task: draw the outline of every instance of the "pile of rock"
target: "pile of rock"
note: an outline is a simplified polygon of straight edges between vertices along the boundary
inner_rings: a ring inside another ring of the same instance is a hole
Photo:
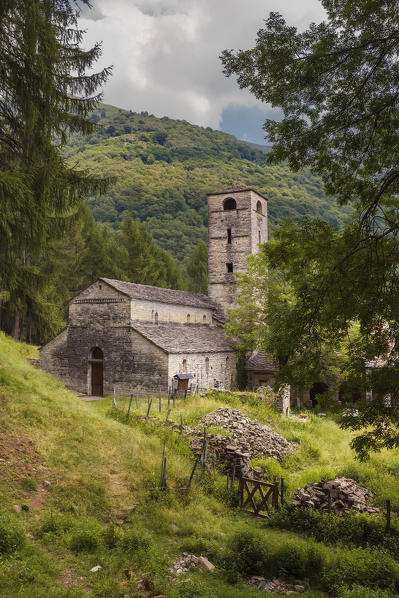
[[[224,436],[219,434],[207,434],[208,452],[208,464],[211,459],[213,465],[217,466],[224,473],[232,474],[233,470],[237,477],[243,476],[246,477],[250,475],[250,452],[243,448],[242,444],[238,442],[233,438]],[[196,430],[191,430],[191,448],[195,454],[199,454],[203,446],[203,433]]]
[[[204,556],[199,556],[191,555],[187,553],[183,553],[182,557],[179,558],[174,564],[170,570],[173,575],[180,575],[186,573],[191,569],[195,568],[199,568],[203,570],[211,570],[215,568],[213,564]]]
[[[292,583],[276,578],[272,580],[266,580],[265,578],[257,576],[252,576],[247,582],[248,584],[256,586],[260,590],[267,591],[271,593],[286,595],[292,595],[296,593],[300,593],[305,592],[305,585],[302,581],[296,580]]]
[[[332,480],[313,483],[309,483],[303,488],[298,489],[294,496],[293,505],[300,506],[308,506],[326,511],[331,510],[339,515],[343,515],[352,509],[359,512],[372,513],[377,513],[379,509],[369,505],[371,498],[370,492],[355,481],[351,479],[343,477],[339,477]]]
[[[208,426],[220,427],[228,431],[231,435],[230,446],[237,448],[243,453],[248,453],[252,457],[259,457],[274,458],[280,460],[297,448],[296,444],[288,441],[269,427],[252,420],[237,409],[220,408],[204,416],[201,421]]]

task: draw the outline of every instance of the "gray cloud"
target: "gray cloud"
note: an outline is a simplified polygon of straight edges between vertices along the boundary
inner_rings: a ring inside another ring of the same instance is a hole
[[[184,119],[196,124],[218,128],[224,111],[230,106],[259,107],[259,103],[246,91],[240,90],[234,80],[224,78],[218,56],[224,48],[247,48],[253,45],[257,31],[271,10],[279,10],[290,23],[302,28],[307,26],[309,22],[321,20],[323,13],[319,0],[302,0],[298,2],[286,0],[94,0],[92,12],[82,11],[81,26],[87,30],[84,45],[88,46],[97,41],[103,40],[103,56],[98,66],[114,65],[114,73],[104,91],[104,101],[134,111],[148,111],[156,115]]]

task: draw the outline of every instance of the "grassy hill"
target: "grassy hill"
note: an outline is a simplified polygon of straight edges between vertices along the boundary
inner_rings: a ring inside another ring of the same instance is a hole
[[[147,113],[134,113],[104,104],[91,116],[102,128],[95,134],[84,138],[75,136],[65,151],[72,161],[98,174],[116,175],[117,182],[104,197],[91,201],[96,220],[117,223],[126,209],[135,217],[146,223],[159,244],[181,260],[200,239],[206,240],[207,213],[206,194],[237,183],[253,186],[269,198],[270,222],[271,231],[286,218],[301,219],[304,215],[319,216],[338,226],[346,212],[338,207],[333,200],[324,196],[320,179],[307,172],[293,173],[284,165],[265,165],[265,147],[249,144],[230,135],[166,117],[157,118]]]
[[[337,517],[328,515],[323,526],[323,540],[308,537],[317,522],[303,530],[298,519],[294,525],[289,511],[282,511],[274,521],[255,520],[236,508],[236,493],[226,489],[226,479],[218,473],[195,480],[189,492],[182,492],[194,463],[186,439],[162,427],[157,417],[150,423],[137,419],[135,408],[128,422],[126,415],[128,398],[117,398],[118,411],[111,410],[111,397],[92,403],[83,402],[48,374],[35,370],[25,357],[31,350],[0,335],[0,597],[71,598],[96,597],[107,598],[163,596],[169,598],[251,598],[273,596],[243,583],[248,574],[262,574],[268,577],[302,578],[308,584],[304,597],[338,596],[342,598],[387,598],[399,591],[399,532],[384,536],[382,519],[376,517],[374,523],[362,516],[349,518],[340,529],[353,540],[339,545],[333,531],[338,529]],[[297,486],[342,472],[368,485],[381,507],[387,497],[392,500],[394,519],[399,510],[399,451],[384,452],[365,464],[356,463],[348,446],[350,436],[331,419],[311,415],[306,423],[280,417],[253,395],[218,395],[192,398],[176,405],[170,417],[178,423],[182,412],[185,424],[195,425],[204,414],[222,405],[233,407],[262,422],[267,422],[285,437],[299,443],[299,450],[282,464],[272,460],[256,461],[273,477],[285,477],[289,501]],[[182,552],[207,555],[216,565],[214,572],[198,571],[173,579],[168,569]],[[157,491],[163,440],[166,444],[168,489],[164,492]],[[102,568],[95,572],[89,571],[98,564]],[[142,400],[139,414],[147,408]]]

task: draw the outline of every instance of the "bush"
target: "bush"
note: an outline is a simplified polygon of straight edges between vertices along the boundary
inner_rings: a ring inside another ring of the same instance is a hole
[[[63,534],[74,526],[74,520],[70,515],[56,514],[51,513],[45,517],[37,533],[37,537],[41,538],[47,535],[52,535],[59,536]]]
[[[98,523],[89,521],[91,522],[83,522],[79,527],[71,533],[69,545],[71,549],[77,552],[94,552],[99,548],[101,541],[101,532]]]
[[[327,563],[322,572],[322,582],[324,587],[337,596],[343,587],[353,588],[357,585],[363,585],[369,588],[399,590],[399,565],[388,555],[379,551],[359,548],[345,551],[338,554],[336,558]]]
[[[0,555],[6,555],[11,554],[24,546],[26,539],[24,530],[20,522],[16,519],[17,518],[5,513],[0,515]]]
[[[398,596],[397,594],[393,595],[390,591],[380,590],[371,589],[364,586],[356,585],[351,589],[347,588],[343,588],[339,591],[338,596],[340,598],[394,598]]]
[[[380,546],[395,557],[399,557],[399,534],[394,528],[390,534],[385,533],[385,521],[381,518],[371,517],[353,512],[341,517],[335,514],[311,509],[289,506],[273,513],[269,521],[269,525],[294,531],[307,533],[319,541],[326,543],[333,543],[340,542],[364,547],[371,546]]]
[[[34,478],[23,478],[21,482],[21,485],[24,490],[29,491],[36,491],[38,487],[38,483],[36,479]]]
[[[107,548],[112,549],[116,547],[120,543],[122,536],[121,530],[114,525],[110,523],[102,532],[102,538],[104,543]]]
[[[152,549],[153,543],[152,537],[147,531],[137,530],[132,529],[127,531],[121,540],[121,545],[123,549],[127,552],[136,552],[147,553]]]

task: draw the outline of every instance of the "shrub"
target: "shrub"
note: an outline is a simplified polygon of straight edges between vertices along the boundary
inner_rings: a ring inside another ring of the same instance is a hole
[[[94,552],[99,548],[101,540],[100,529],[96,522],[87,521],[89,522],[84,522],[76,529],[71,533],[70,540],[70,548],[77,552]]]
[[[390,534],[385,533],[385,521],[381,518],[372,518],[366,515],[354,513],[349,513],[344,517],[340,517],[333,513],[328,513],[312,509],[289,506],[273,513],[269,521],[269,525],[294,531],[307,533],[319,541],[326,543],[342,542],[365,547],[370,546],[380,546],[395,557],[399,557],[399,534],[394,528]]]
[[[116,547],[120,543],[122,536],[121,530],[114,525],[110,524],[101,532],[102,538],[104,543],[107,548],[112,549]]]
[[[399,565],[388,555],[379,551],[359,548],[343,551],[334,559],[325,566],[322,573],[322,582],[324,587],[339,596],[339,591],[344,587],[352,588],[360,584],[370,588],[395,589],[399,589]]]
[[[5,513],[0,515],[0,555],[6,555],[11,554],[24,546],[26,539],[24,530],[20,522],[14,517]]]
[[[390,591],[380,590],[371,589],[364,586],[356,585],[351,589],[346,587],[341,589],[338,594],[339,598],[396,598],[397,594],[393,595]]]
[[[38,487],[38,483],[36,479],[32,478],[23,478],[21,482],[21,484],[24,490],[29,491],[36,491]]]
[[[56,536],[60,536],[73,527],[74,523],[73,518],[69,515],[59,514],[55,514],[51,513],[45,517],[36,535],[40,538],[48,534],[52,534]]]
[[[137,530],[132,529],[127,531],[121,540],[121,545],[124,550],[128,552],[134,552],[148,553],[152,547],[153,543],[152,537],[147,531]]]

